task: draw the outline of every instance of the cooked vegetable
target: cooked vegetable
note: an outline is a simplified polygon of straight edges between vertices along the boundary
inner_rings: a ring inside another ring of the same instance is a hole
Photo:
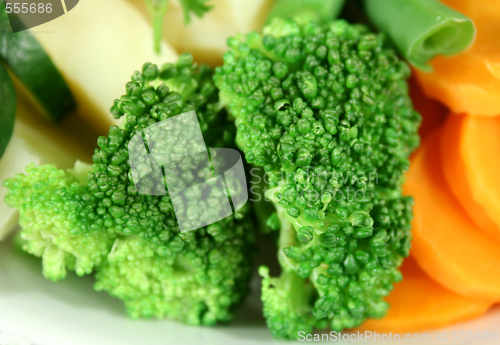
[[[76,159],[84,160],[87,153],[92,152],[72,135],[48,123],[43,119],[23,102],[17,102],[17,110],[15,114],[16,119],[13,133],[10,141],[4,154],[0,160],[0,181],[3,181],[17,173],[21,173],[29,163],[33,163],[37,165],[51,162],[62,168],[69,168],[73,166]],[[0,240],[6,238],[18,225],[18,211],[8,207],[3,201],[5,195],[7,191],[4,187],[0,186]],[[0,121],[4,119],[0,115]]]
[[[9,76],[7,71],[0,61],[0,135],[0,157],[1,159],[12,136],[15,118],[16,106],[16,98],[14,86]]]
[[[414,155],[404,187],[407,194],[411,195],[415,198],[413,229],[412,254],[425,272],[433,279],[448,289],[468,298],[495,302],[500,301],[500,277],[497,272],[500,262],[499,242],[486,234],[473,223],[459,203],[454,197],[447,184],[442,171],[442,160],[439,148],[441,131],[436,131],[427,137],[422,146]]]
[[[379,320],[369,320],[360,327],[362,331],[403,333],[440,328],[479,317],[489,309],[492,303],[478,300],[467,299],[444,288],[426,275],[411,257],[403,263],[401,270],[403,277],[403,281],[395,285],[394,291],[385,299],[391,306],[387,316]]]
[[[443,161],[443,169],[445,177],[452,191],[464,210],[477,225],[492,236],[500,240],[500,187],[498,181],[499,164],[494,156],[492,158],[492,152],[500,152],[500,123],[498,118],[481,117],[469,115],[460,115],[452,114],[447,121],[441,141],[441,146]]]
[[[367,15],[379,30],[388,34],[402,55],[414,66],[425,71],[431,71],[432,69],[428,62],[437,55],[452,56],[464,51],[473,43],[476,33],[473,21],[462,14],[445,5],[438,0],[364,0]]]
[[[144,0],[145,2],[153,23],[154,43],[155,51],[159,54],[161,49],[160,45],[162,37],[163,21],[169,5],[169,0]],[[184,21],[187,25],[191,20],[191,14],[193,14],[200,18],[213,7],[206,4],[207,0],[179,0],[184,13]]]
[[[408,66],[400,60],[381,35],[370,33],[366,27],[337,21],[325,26],[313,23],[299,24],[295,21],[276,18],[270,26],[263,29],[264,36],[254,32],[228,39],[231,50],[224,55],[224,65],[216,69],[215,81],[221,92],[221,101],[234,117],[237,128],[236,142],[245,155],[246,161],[259,167],[267,174],[267,198],[271,200],[277,211],[268,221],[272,228],[279,228],[278,255],[282,270],[281,277],[270,277],[266,267],[261,267],[264,315],[274,337],[296,339],[298,330],[310,333],[313,327],[330,327],[336,331],[357,326],[370,317],[379,318],[386,314],[388,306],[383,300],[401,278],[398,268],[409,250],[411,237],[412,199],[401,195],[402,176],[409,164],[408,156],[419,143],[417,129],[421,118],[412,108],[406,81],[410,73]]]
[[[443,125],[446,121],[449,110],[441,103],[425,95],[421,87],[415,77],[413,75],[409,80],[410,92],[410,96],[415,109],[422,117],[422,122],[419,128],[419,134],[422,139],[431,133],[434,129]]]
[[[500,92],[500,67],[498,38],[500,34],[500,23],[498,16],[500,5],[499,1],[487,0],[480,3],[473,0],[446,0],[445,3],[471,18],[477,27],[477,37],[472,47],[467,51],[455,57],[436,57],[431,63],[433,70],[432,74],[417,71],[416,75],[426,94],[441,101],[456,113],[467,113],[472,115],[495,116],[500,115],[500,100],[498,96]]]
[[[4,6],[0,4],[0,58],[20,81],[20,85],[39,112],[47,118],[55,122],[60,120],[74,110],[76,105],[73,97],[66,83],[50,58],[33,35],[28,31],[24,31],[13,34],[11,28],[10,22]],[[19,27],[25,27],[16,15],[12,12],[11,17],[12,25]]]
[[[130,77],[130,73],[146,61],[159,62],[174,61],[178,55],[163,42],[161,55],[155,54],[149,38],[153,35],[151,27],[126,0],[111,0],[107,1],[87,0],[79,2],[76,8],[65,15],[37,27],[31,33],[50,56],[55,65],[63,75],[75,97],[81,114],[85,116],[84,120],[91,124],[103,134],[107,133],[110,125],[120,123],[109,114],[110,101],[123,92],[123,86]]]
[[[155,195],[154,175],[141,170],[143,182],[139,193],[134,184],[129,158],[128,144],[133,137],[144,129],[170,117],[195,109],[207,147],[230,147],[233,141],[232,126],[226,122],[226,114],[218,103],[218,93],[213,83],[211,69],[205,66],[197,68],[191,65],[192,57],[184,54],[176,64],[165,64],[160,72],[155,65],[145,63],[142,73],[136,72],[126,86],[127,94],[114,102],[112,113],[117,118],[126,115],[123,127],[111,126],[108,137],[100,137],[93,158],[94,163],[90,173],[86,173],[87,168],[81,164],[68,171],[59,170],[53,165],[27,166],[25,174],[18,174],[3,183],[8,190],[5,200],[7,204],[20,210],[21,237],[26,241],[25,250],[42,258],[44,275],[53,281],[64,278],[67,270],[73,270],[79,275],[89,274],[96,269],[96,290],[107,290],[111,295],[122,298],[131,317],[166,317],[191,324],[212,325],[218,321],[228,321],[234,316],[234,308],[248,292],[253,235],[252,226],[248,216],[249,205],[230,216],[214,223],[189,232],[180,232],[170,193]],[[190,143],[196,135],[196,129],[184,128],[174,154],[166,172],[178,167],[187,172],[198,165],[197,155],[189,155]],[[215,202],[202,209],[190,208],[191,202],[186,211],[193,219],[199,219],[205,211],[216,212],[221,206]],[[180,182],[188,185],[195,184],[195,178],[208,179],[212,177],[210,169],[205,169],[197,177],[189,174],[179,175]]]

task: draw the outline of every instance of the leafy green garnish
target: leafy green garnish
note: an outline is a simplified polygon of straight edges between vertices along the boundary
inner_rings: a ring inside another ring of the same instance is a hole
[[[204,14],[212,9],[214,7],[211,5],[207,5],[208,0],[179,0],[183,8],[184,14],[184,18],[185,24],[189,24],[191,20],[191,13],[198,17],[198,18],[202,18]]]
[[[153,21],[154,39],[154,44],[155,50],[158,54],[160,51],[160,45],[162,34],[163,19],[168,9],[169,4],[169,0],[145,0],[149,12]],[[191,20],[191,13],[200,18],[207,12],[214,7],[206,4],[210,0],[179,0],[184,12],[184,20],[185,24],[189,24]]]

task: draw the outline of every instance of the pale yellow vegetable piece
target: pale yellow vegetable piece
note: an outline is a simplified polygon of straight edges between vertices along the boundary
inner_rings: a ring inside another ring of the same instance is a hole
[[[160,56],[154,52],[152,40],[152,28],[148,21],[127,0],[83,0],[75,8],[56,19],[32,29],[32,32],[50,56],[67,81],[76,99],[80,114],[102,134],[107,134],[110,125],[120,123],[108,112],[114,100],[125,93],[125,86],[134,71],[140,70],[145,62],[151,62],[160,65],[167,62],[174,62],[178,57],[173,48],[162,42]]]

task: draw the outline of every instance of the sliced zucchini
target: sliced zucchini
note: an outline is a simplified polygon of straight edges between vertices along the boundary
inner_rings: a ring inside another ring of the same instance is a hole
[[[0,159],[4,153],[11,138],[13,130],[16,110],[16,98],[14,86],[7,71],[0,61]]]
[[[0,57],[19,81],[29,98],[41,113],[52,121],[57,122],[70,113],[76,106],[75,100],[72,95],[70,89],[52,61],[43,48],[29,30],[13,33],[12,34],[11,25],[4,6],[0,6]],[[11,17],[12,24],[22,28],[23,24],[14,13]]]

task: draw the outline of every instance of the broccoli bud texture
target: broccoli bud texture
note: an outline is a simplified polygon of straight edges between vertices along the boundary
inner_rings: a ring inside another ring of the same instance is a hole
[[[7,190],[6,203],[20,211],[21,236],[25,241],[24,250],[42,258],[44,275],[54,281],[64,278],[68,269],[80,275],[95,273],[95,290],[104,290],[124,301],[128,313],[134,318],[164,317],[194,325],[212,325],[219,321],[228,321],[233,318],[235,306],[247,295],[253,248],[253,227],[249,216],[250,208],[248,204],[231,216],[193,231],[180,232],[170,195],[150,195],[138,193],[133,181],[129,158],[128,144],[132,137],[146,128],[173,116],[195,110],[207,147],[232,147],[234,142],[234,125],[227,121],[227,113],[219,103],[218,92],[212,79],[213,70],[206,66],[193,65],[191,55],[185,53],[176,64],[166,64],[160,68],[146,62],[141,72],[135,72],[126,87],[126,94],[114,102],[110,112],[117,118],[125,116],[123,127],[112,126],[107,137],[100,137],[93,158],[94,165],[88,168],[78,163],[73,170],[62,171],[51,165],[35,166],[31,164],[26,169],[26,174],[19,174],[3,183]],[[177,170],[188,171],[197,163],[195,157],[186,157],[173,163]],[[185,173],[180,179],[188,186],[196,176]],[[192,209],[190,216],[195,219],[199,216]],[[184,139],[189,140],[190,134],[185,132]],[[184,156],[183,152],[178,151],[179,158]]]
[[[282,270],[280,277],[270,277],[268,267],[261,267],[264,314],[269,328],[275,338],[297,339],[299,331],[312,332],[313,328],[324,328],[328,326],[337,331],[358,326],[368,318],[382,318],[390,307],[383,299],[403,277],[398,268],[409,253],[411,237],[412,199],[402,195],[403,174],[409,168],[409,154],[419,145],[418,128],[421,116],[412,108],[406,80],[411,70],[397,55],[384,36],[371,33],[366,27],[337,20],[326,26],[276,18],[261,34],[255,32],[230,38],[228,42],[230,49],[224,56],[224,65],[216,69],[215,82],[220,90],[221,101],[233,116],[237,128],[236,143],[245,154],[246,161],[264,170],[268,183],[265,195],[277,209],[267,223],[272,225],[279,219],[278,257]]]

